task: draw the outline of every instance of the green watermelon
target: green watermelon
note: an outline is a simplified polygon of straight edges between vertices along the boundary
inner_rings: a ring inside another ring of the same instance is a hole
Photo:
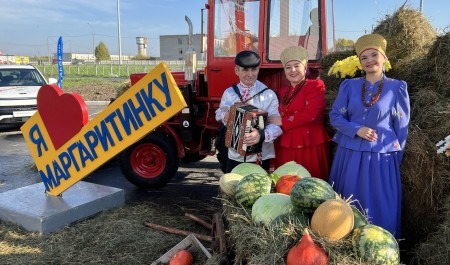
[[[351,206],[353,212],[354,218],[354,229],[358,227],[361,227],[368,224],[366,216],[359,210],[354,206]]]
[[[354,229],[352,236],[352,243],[355,254],[364,261],[372,265],[394,265],[400,264],[400,258],[399,247],[397,242],[393,235],[386,230],[378,226],[371,224],[370,224]]]
[[[311,215],[310,214],[302,213],[294,211],[291,211],[291,212],[281,215],[274,219],[272,222],[275,225],[282,225],[293,224],[297,227],[305,227],[309,225],[311,219]]]
[[[235,198],[238,203],[245,207],[252,207],[256,200],[263,195],[270,193],[271,187],[271,180],[267,174],[254,173],[243,177],[239,182],[236,187],[235,194]]]
[[[294,207],[294,210],[305,213],[313,213],[318,206],[325,201],[329,199],[334,199],[336,196],[336,194],[332,187],[325,181],[321,179],[312,177],[301,178],[301,179],[295,183],[291,190],[291,201]]]

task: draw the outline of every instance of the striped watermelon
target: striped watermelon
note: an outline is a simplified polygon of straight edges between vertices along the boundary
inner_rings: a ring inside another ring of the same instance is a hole
[[[297,227],[303,227],[308,226],[310,222],[311,216],[310,214],[295,212],[296,211],[292,211],[290,212],[282,215],[274,219],[272,223],[275,225],[287,225],[292,224]]]
[[[372,265],[387,265],[400,264],[400,258],[399,247],[397,242],[393,235],[386,230],[378,226],[371,224],[370,224],[354,229],[352,236],[352,240],[353,250],[359,258]]]
[[[318,206],[322,203],[329,199],[334,199],[336,196],[336,194],[332,187],[325,181],[321,179],[312,177],[308,177],[306,178],[302,178],[294,184],[291,190],[291,200],[295,210],[300,212],[309,213],[313,213]]]
[[[242,178],[239,182],[236,187],[235,194],[235,198],[238,203],[245,207],[252,207],[256,200],[263,195],[270,193],[271,187],[271,180],[267,174],[254,173],[246,176]]]
[[[354,218],[354,228],[360,227],[368,224],[366,216],[358,209],[355,206],[351,206],[353,212]]]

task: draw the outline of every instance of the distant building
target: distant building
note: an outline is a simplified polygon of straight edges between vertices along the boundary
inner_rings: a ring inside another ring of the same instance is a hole
[[[136,42],[138,51],[138,55],[140,56],[147,57],[147,48],[148,42],[147,37],[136,37]]]
[[[95,62],[95,57],[93,54],[75,53],[63,53],[62,61],[67,64],[68,63],[75,63],[73,64],[82,63]],[[110,60],[108,61],[119,61],[119,55],[110,55]],[[122,60],[126,61],[131,59],[129,55],[122,55]],[[53,58],[53,63],[56,63],[57,58],[57,54],[55,53],[52,58]]]
[[[184,60],[184,52],[189,49],[188,40],[189,35],[160,35],[160,60]],[[202,38],[201,34],[192,34],[192,43],[191,48],[195,51],[197,55],[197,59],[202,60],[201,51],[201,46],[206,47],[206,35]]]

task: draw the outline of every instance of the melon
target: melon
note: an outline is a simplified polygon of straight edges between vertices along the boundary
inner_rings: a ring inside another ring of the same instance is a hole
[[[291,190],[291,201],[295,210],[300,212],[309,213],[313,213],[316,209],[321,204],[327,200],[336,198],[336,194],[332,187],[325,181],[321,179],[312,177],[301,178],[301,179],[295,183]]]
[[[240,204],[245,207],[252,207],[256,200],[263,195],[270,193],[271,189],[271,180],[267,174],[263,174],[255,173],[256,174],[251,174],[243,177],[236,186],[235,197],[236,202]]]
[[[354,224],[354,218],[352,209],[350,205],[346,202],[342,200],[331,199],[324,202],[315,210],[311,220],[311,228],[315,231],[320,235],[326,238],[330,241],[336,241],[341,239],[348,235],[352,231]]]
[[[269,194],[263,195],[256,200],[252,207],[251,215],[254,222],[258,224],[261,223],[265,225],[269,224],[274,220],[285,214],[287,214],[292,210],[292,206],[290,196],[284,194],[278,193],[273,193]]]
[[[397,242],[393,235],[381,227],[372,224],[368,224],[353,230],[352,237],[352,242],[353,250],[358,257],[364,262],[374,265],[394,265],[400,264],[400,256],[399,247]]]
[[[219,186],[222,192],[223,192],[228,195],[232,196],[235,192],[236,187],[239,182],[243,177],[243,176],[238,174],[232,173],[226,173],[219,178]]]

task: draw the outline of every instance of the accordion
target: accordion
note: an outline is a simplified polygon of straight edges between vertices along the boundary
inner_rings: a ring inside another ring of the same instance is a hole
[[[267,119],[268,113],[249,104],[239,105],[234,105],[230,106],[230,110],[227,125],[227,129],[225,139],[225,146],[234,150],[243,156],[256,153],[261,152],[262,148],[262,142],[251,146],[247,146],[244,142],[245,134],[251,131],[251,128],[255,128],[259,130],[264,129],[265,123]]]

